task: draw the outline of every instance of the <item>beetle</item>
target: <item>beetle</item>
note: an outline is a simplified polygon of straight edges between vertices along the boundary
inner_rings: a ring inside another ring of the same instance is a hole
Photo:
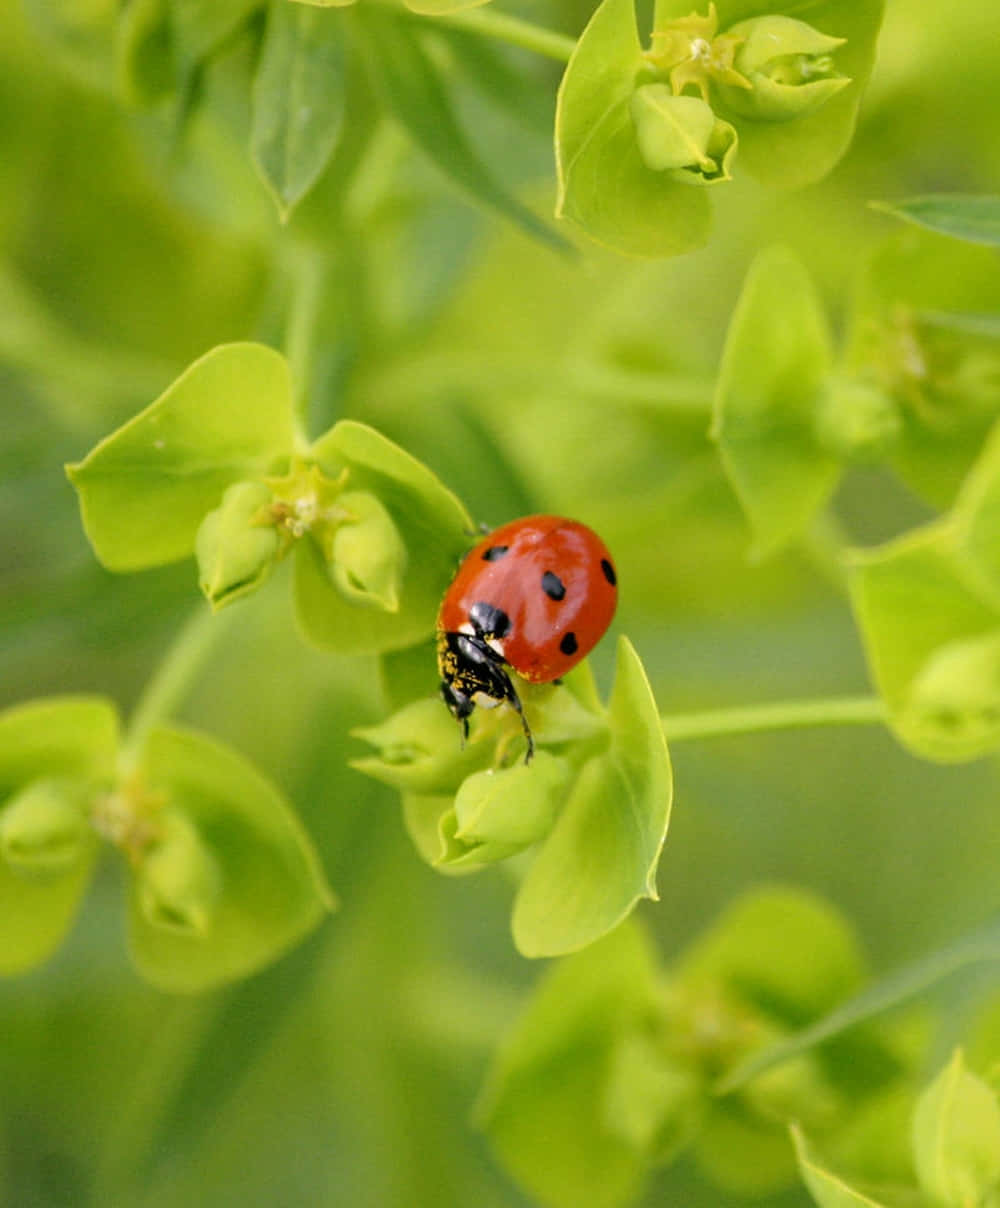
[[[589,527],[561,516],[540,514],[516,519],[490,532],[466,554],[443,598],[437,620],[437,655],[443,700],[468,737],[469,719],[476,705],[490,708],[506,702],[519,714],[527,744],[526,763],[531,759],[535,745],[515,684],[516,675],[533,684],[557,681],[591,651],[609,627],[617,606],[617,574],[610,553],[601,538]]]

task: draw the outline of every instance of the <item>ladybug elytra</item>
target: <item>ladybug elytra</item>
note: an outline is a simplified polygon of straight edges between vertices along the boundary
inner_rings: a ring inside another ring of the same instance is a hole
[[[443,700],[468,736],[468,719],[476,706],[493,707],[506,701],[519,714],[527,743],[526,763],[531,757],[535,746],[510,672],[532,683],[553,682],[588,655],[610,625],[617,603],[617,577],[609,552],[595,532],[578,522],[552,515],[533,515],[510,522],[491,532],[466,555],[442,601],[437,622],[437,654]]]

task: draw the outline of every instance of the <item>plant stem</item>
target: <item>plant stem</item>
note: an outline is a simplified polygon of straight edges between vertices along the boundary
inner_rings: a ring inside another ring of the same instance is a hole
[[[147,683],[132,713],[122,745],[121,760],[124,769],[134,767],[149,732],[158,723],[171,716],[185,698],[219,636],[229,627],[229,609],[218,616],[211,613],[207,606],[201,604],[181,630]]]
[[[521,19],[498,12],[491,8],[472,8],[437,16],[433,20],[456,28],[494,38],[561,62],[568,62],[576,46],[576,39],[548,30]]]
[[[661,723],[669,742],[753,733],[763,731],[837,725],[864,725],[885,724],[887,712],[882,701],[874,697],[844,697],[781,702],[661,716]]]

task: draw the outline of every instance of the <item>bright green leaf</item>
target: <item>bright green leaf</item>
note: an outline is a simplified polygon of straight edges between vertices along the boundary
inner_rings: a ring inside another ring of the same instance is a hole
[[[358,10],[358,28],[363,35],[377,91],[385,107],[419,147],[448,178],[482,204],[517,224],[529,235],[556,248],[564,247],[564,241],[551,227],[507,191],[481,159],[462,130],[435,62],[425,49],[417,23],[411,18],[374,5]]]
[[[806,271],[790,251],[776,245],[762,252],[752,265],[730,325],[718,377],[712,429],[727,473],[752,525],[755,552],[759,557],[774,552],[803,530],[832,492],[840,467],[818,442],[815,430],[820,393],[832,366],[831,338],[819,298]]]
[[[609,708],[610,748],[585,763],[553,828],[521,885],[515,903],[512,924],[516,946],[526,956],[558,955],[588,945],[620,922],[642,896],[656,898],[655,872],[669,822],[672,793],[671,766],[656,705],[641,664],[631,644],[624,637],[619,642],[615,682]]]
[[[30,702],[0,712],[0,802],[32,780],[49,777],[61,777],[96,782],[110,781],[114,773],[119,737],[117,714],[111,703],[101,697],[65,696]]]
[[[348,490],[373,494],[390,519],[406,552],[405,570],[397,557],[394,564],[401,577],[398,586],[398,611],[388,611],[358,602],[338,589],[313,541],[301,541],[296,552],[296,604],[305,635],[318,646],[353,653],[380,652],[407,647],[427,637],[433,631],[440,600],[470,542],[472,523],[461,503],[424,465],[373,429],[353,421],[339,422],[315,443],[312,451],[324,472],[334,479],[346,469]]]
[[[719,982],[746,1002],[792,1027],[827,1011],[856,989],[863,978],[863,963],[856,938],[841,915],[823,900],[805,891],[775,886],[754,890],[728,908],[721,917],[684,952],[674,972],[680,983],[695,985],[706,981]]]
[[[0,860],[0,974],[6,976],[19,974],[45,961],[57,948],[70,928],[90,879],[97,848],[96,836],[92,836],[75,861],[58,877],[35,878],[21,874],[4,860]]]
[[[330,158],[338,138],[344,111],[345,59],[343,20],[285,0],[276,0],[271,6],[259,65],[254,83],[251,146],[254,160],[273,195],[284,220],[313,185]]]
[[[606,1106],[612,1057],[623,1038],[636,1028],[655,1000],[654,961],[640,930],[628,923],[586,950],[556,964],[541,982],[489,1070],[476,1110],[477,1119],[503,1163],[535,1199],[554,1208],[618,1208],[632,1202],[642,1181],[647,1161],[645,1153],[609,1125]]]
[[[821,1164],[802,1132],[797,1126],[792,1125],[790,1130],[802,1179],[816,1203],[822,1208],[893,1208],[889,1201],[875,1199],[853,1187]]]
[[[22,792],[33,792],[38,785],[58,778],[81,789],[98,788],[113,777],[118,745],[118,720],[111,703],[96,697],[66,697],[32,702],[0,712],[0,821]],[[96,836],[82,833],[77,856],[68,863],[37,876],[0,858],[0,975],[17,974],[45,960],[61,942],[72,921],[88,883],[96,850]]]
[[[142,757],[142,773],[153,790],[165,793],[169,813],[182,819],[180,826],[167,826],[166,836],[138,864],[133,880],[130,909],[130,948],[139,970],[155,985],[174,992],[198,992],[251,973],[274,960],[318,923],[333,902],[311,842],[283,795],[239,754],[204,735],[164,727],[152,731]],[[151,872],[145,862],[159,853],[159,865]]]
[[[703,190],[671,179],[647,166],[642,157],[630,108],[638,73],[643,67],[633,0],[603,0],[582,34],[567,67],[558,93],[555,143],[558,178],[557,216],[570,218],[598,242],[626,254],[654,257],[675,255],[702,245],[707,240],[710,218],[709,199]]]
[[[995,638],[1000,640],[1000,614],[967,583],[954,550],[953,534],[947,525],[936,525],[913,533],[858,558],[850,577],[852,599],[871,668],[889,711],[891,724],[902,741],[925,757],[942,761],[969,760],[994,749],[1000,741],[1000,679]]]
[[[897,202],[870,202],[873,208],[941,234],[968,242],[1000,247],[1000,196],[952,193],[924,195]]]
[[[988,1192],[1000,1184],[1000,1104],[994,1091],[984,1082],[966,1069],[961,1050],[957,1050],[951,1061],[923,1093],[918,1101],[913,1122],[913,1152],[920,1184],[936,1203],[946,1208],[966,1208],[984,1203]]]
[[[99,559],[110,569],[127,572],[177,560],[192,554],[198,529],[205,514],[217,506],[227,485],[265,475],[289,457],[292,444],[291,394],[286,362],[279,354],[261,344],[220,345],[195,362],[157,400],[101,442],[82,461],[66,468],[79,495],[84,527]]]

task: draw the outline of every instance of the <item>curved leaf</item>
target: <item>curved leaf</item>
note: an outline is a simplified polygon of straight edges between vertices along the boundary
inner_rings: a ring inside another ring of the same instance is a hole
[[[751,267],[728,330],[716,389],[712,434],[718,443],[723,464],[752,526],[756,556],[771,554],[803,529],[833,490],[839,471],[839,464],[819,445],[814,431],[819,392],[832,366],[831,337],[817,292],[804,268],[791,251],[776,245],[759,254]]]
[[[631,1202],[641,1185],[648,1155],[611,1126],[606,1108],[611,1062],[622,1038],[650,1008],[655,992],[655,970],[652,955],[641,931],[628,923],[590,948],[557,964],[542,980],[489,1071],[476,1108],[477,1120],[506,1166],[534,1197],[553,1208],[617,1208]]]
[[[875,209],[916,225],[962,241],[1000,247],[1000,196],[956,193],[923,195],[897,202],[875,201],[868,203]]]
[[[112,780],[118,745],[118,719],[112,704],[100,697],[63,697],[26,703],[0,713],[0,810],[17,791],[38,780],[59,777],[88,784]],[[71,924],[89,880],[97,850],[96,835],[91,835],[77,858],[57,875],[33,876],[17,870],[0,858],[0,974],[13,975],[41,963],[56,949]]]
[[[284,220],[316,181],[329,159],[339,136],[344,110],[345,54],[342,22],[307,7],[281,1],[271,6],[259,64],[254,83],[251,140],[252,154]]]
[[[364,37],[371,71],[382,103],[421,149],[449,179],[480,202],[518,225],[529,235],[559,249],[566,247],[563,238],[504,187],[477,155],[458,122],[444,84],[433,59],[426,50],[414,19],[373,5],[358,11],[358,27]]]
[[[627,638],[619,641],[615,682],[609,708],[610,748],[585,763],[549,836],[542,845],[517,894],[511,925],[518,950],[528,957],[549,956],[573,951],[592,942],[621,922],[642,896],[656,898],[655,872],[669,822],[672,793],[671,765],[656,706],[640,660]]]
[[[296,552],[296,600],[299,617],[307,637],[320,646],[352,653],[382,652],[410,646],[432,634],[440,601],[468,544],[473,525],[462,504],[427,467],[370,427],[345,419],[316,441],[311,452],[326,473],[333,477],[347,469],[349,490],[371,492],[390,516],[408,554],[399,587],[396,612],[352,602],[334,586],[318,549],[309,541],[302,541]]]
[[[130,893],[130,949],[140,972],[153,983],[172,992],[198,992],[251,973],[275,959],[319,922],[333,902],[311,841],[282,794],[238,753],[202,734],[161,727],[150,734],[142,759],[143,775],[153,790],[165,793],[169,809],[183,819],[197,843],[195,861],[210,860],[218,881],[208,904],[197,903],[204,913],[197,927],[169,926],[169,918],[157,922],[144,895],[146,869],[140,864]],[[172,884],[202,892],[200,865],[169,870]]]
[[[227,485],[266,474],[290,455],[292,444],[291,392],[286,361],[276,351],[256,343],[220,345],[195,362],[153,403],[97,445],[84,460],[66,468],[79,496],[84,528],[98,558],[110,569],[127,572],[182,559],[193,552],[197,530],[205,514],[217,505]]]
[[[710,211],[708,196],[701,188],[674,180],[647,167],[641,156],[630,108],[637,74],[643,66],[633,0],[603,0],[581,35],[562,80],[557,99],[555,146],[558,180],[557,216],[571,218],[593,238],[619,252],[648,257],[675,255],[702,245],[708,238]]]

